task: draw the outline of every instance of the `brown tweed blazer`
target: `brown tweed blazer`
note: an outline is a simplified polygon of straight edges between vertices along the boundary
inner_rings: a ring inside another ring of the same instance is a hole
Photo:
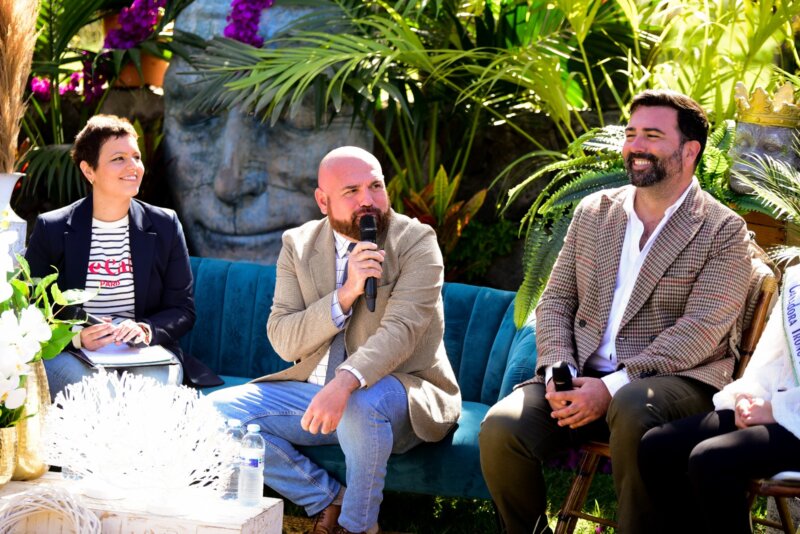
[[[744,220],[694,185],[681,206],[671,217],[656,239],[642,267],[623,317],[616,343],[618,363],[632,381],[658,375],[677,375],[690,377],[719,388],[730,382],[734,364],[732,344],[729,338],[744,304],[748,290],[751,267],[748,251],[748,236]],[[601,191],[584,199],[576,209],[562,249],[536,310],[536,322],[538,355],[536,380],[541,381],[545,367],[563,359],[581,370],[590,355],[598,349],[610,312],[627,221],[622,202],[634,186],[626,186],[618,189]]]
[[[443,343],[444,318],[441,291],[443,280],[443,262],[434,231],[416,220],[391,212],[387,232],[378,236],[378,246],[386,251],[382,276],[378,283],[375,312],[368,312],[364,298],[357,299],[346,326],[345,341],[349,354],[346,363],[360,372],[368,387],[389,374],[399,379],[407,391],[410,417],[415,434],[425,441],[441,440],[458,420],[461,408],[460,392]],[[273,305],[267,325],[268,339],[281,358],[297,363],[288,369],[256,380],[288,380],[305,381],[326,353],[333,338],[338,331],[331,318],[331,306],[335,284],[335,244],[332,230],[327,218],[284,232],[283,246],[277,262],[277,276]]]

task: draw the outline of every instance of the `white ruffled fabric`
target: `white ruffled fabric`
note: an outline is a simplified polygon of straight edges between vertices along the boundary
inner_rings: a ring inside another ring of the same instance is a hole
[[[777,422],[800,439],[800,388],[795,380],[783,325],[784,310],[780,299],[776,304],[750,362],[747,367],[743,376],[725,387],[712,398],[716,409],[734,409],[736,393],[745,393],[768,400],[772,403],[773,416]]]

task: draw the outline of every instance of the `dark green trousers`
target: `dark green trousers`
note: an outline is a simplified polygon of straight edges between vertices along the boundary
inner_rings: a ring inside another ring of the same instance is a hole
[[[508,534],[536,534],[549,532],[546,514],[547,497],[541,464],[563,451],[589,440],[609,440],[612,458],[612,468],[618,503],[619,534],[646,534],[654,513],[638,469],[638,449],[641,438],[647,430],[666,422],[713,409],[711,398],[716,389],[692,379],[670,376],[663,376],[639,380],[622,387],[613,398],[605,420],[601,419],[575,430],[559,427],[550,414],[552,410],[544,397],[545,389],[542,384],[531,384],[517,389],[490,409],[482,423],[479,437],[482,471],[493,499],[499,511]]]

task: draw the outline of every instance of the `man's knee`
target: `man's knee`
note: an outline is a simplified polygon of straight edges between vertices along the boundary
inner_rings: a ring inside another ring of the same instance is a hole
[[[480,426],[479,433],[479,444],[481,455],[498,453],[507,447],[509,442],[517,437],[520,423],[519,419],[512,416],[505,410],[501,409],[497,409],[500,405],[496,403],[487,413]]]
[[[408,399],[402,384],[393,377],[387,377],[368,389],[357,389],[350,397],[342,416],[341,424],[351,429],[373,427],[378,423],[384,422],[388,425],[394,426],[408,419]]]
[[[609,406],[606,419],[611,433],[622,431],[629,433],[638,433],[640,438],[648,430],[661,422],[658,412],[658,408],[653,404],[653,390],[646,379],[629,383],[618,390],[613,397]]]
[[[479,444],[482,456],[495,455],[499,458],[510,451],[524,452],[538,458],[543,458],[551,454],[561,430],[550,416],[549,404],[544,398],[544,387],[539,384],[533,384],[518,389],[491,407],[481,424],[479,435]]]

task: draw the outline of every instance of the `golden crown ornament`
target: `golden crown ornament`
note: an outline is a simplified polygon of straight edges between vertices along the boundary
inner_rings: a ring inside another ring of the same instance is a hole
[[[757,87],[749,97],[743,82],[737,82],[735,89],[735,95],[738,111],[738,121],[765,126],[775,126],[789,128],[800,128],[800,109],[794,99],[794,88],[790,83],[786,83],[777,90],[772,100],[762,87]]]

